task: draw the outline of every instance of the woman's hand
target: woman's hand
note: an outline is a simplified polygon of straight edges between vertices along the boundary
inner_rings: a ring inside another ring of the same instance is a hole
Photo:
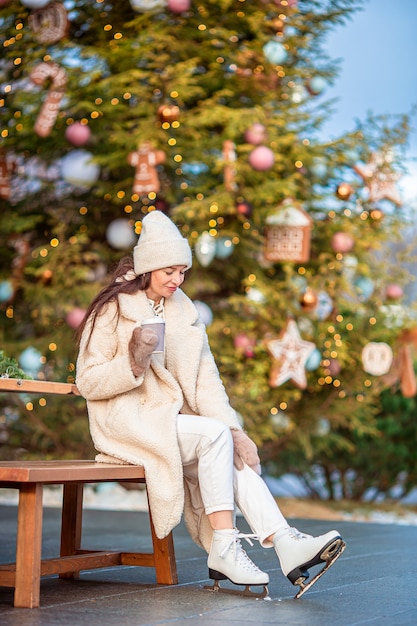
[[[143,375],[149,366],[152,353],[158,341],[158,336],[154,331],[148,328],[136,327],[133,331],[129,344],[129,357],[132,371],[135,377],[139,377]]]
[[[238,470],[242,470],[245,463],[258,474],[261,475],[260,459],[258,453],[256,444],[250,439],[243,430],[231,430],[234,446],[234,465]]]

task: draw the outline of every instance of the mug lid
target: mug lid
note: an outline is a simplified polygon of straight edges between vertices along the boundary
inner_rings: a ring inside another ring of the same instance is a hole
[[[144,324],[152,324],[165,323],[165,322],[162,318],[158,317],[153,317],[155,318],[151,318],[143,320],[141,322],[142,326]]]

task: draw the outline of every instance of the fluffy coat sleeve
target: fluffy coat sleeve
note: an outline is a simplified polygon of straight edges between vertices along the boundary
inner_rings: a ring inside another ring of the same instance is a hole
[[[97,318],[90,340],[88,342],[91,326],[91,318],[86,326],[80,344],[80,348],[77,363],[77,386],[83,396],[88,400],[106,400],[129,391],[141,385],[143,381],[143,376],[136,378],[132,371],[129,358],[128,347],[130,336],[118,327],[116,307],[115,303],[110,303],[103,314]]]

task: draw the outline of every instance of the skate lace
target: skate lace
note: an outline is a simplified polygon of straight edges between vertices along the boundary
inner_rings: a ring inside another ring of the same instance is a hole
[[[293,527],[287,527],[281,531],[276,533],[274,540],[275,541],[281,538],[281,537],[288,536],[292,539],[297,540],[303,540],[311,538],[312,536],[304,533],[298,530],[297,528]]]
[[[248,556],[241,544],[241,539],[245,539],[252,547],[253,545],[252,539],[259,540],[258,536],[254,534],[248,534],[240,533],[236,530],[220,554],[220,557],[224,559],[232,546],[233,548],[233,552],[234,560],[239,562],[240,565],[251,571],[256,572],[260,571],[259,569]]]
[[[290,527],[290,531],[293,536],[297,539],[307,539],[312,537],[311,535],[304,533],[300,531],[296,528],[294,527]]]

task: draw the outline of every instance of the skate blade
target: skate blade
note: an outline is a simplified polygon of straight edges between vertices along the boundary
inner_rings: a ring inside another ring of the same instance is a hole
[[[342,554],[346,547],[346,543],[340,538],[335,545],[335,543],[332,544],[320,555],[323,560],[326,561],[326,564],[308,583],[304,584],[304,580],[294,583],[299,585],[299,589],[298,593],[294,597],[295,600],[301,598],[304,593],[314,585],[317,581],[335,562]]]
[[[229,594],[232,595],[237,595],[243,597],[247,597],[257,599],[264,599],[269,597],[269,591],[266,585],[263,586],[263,590],[259,592],[252,591],[250,585],[246,585],[244,589],[232,589],[221,587],[218,580],[214,580],[213,585],[204,586],[204,589],[212,592]]]

